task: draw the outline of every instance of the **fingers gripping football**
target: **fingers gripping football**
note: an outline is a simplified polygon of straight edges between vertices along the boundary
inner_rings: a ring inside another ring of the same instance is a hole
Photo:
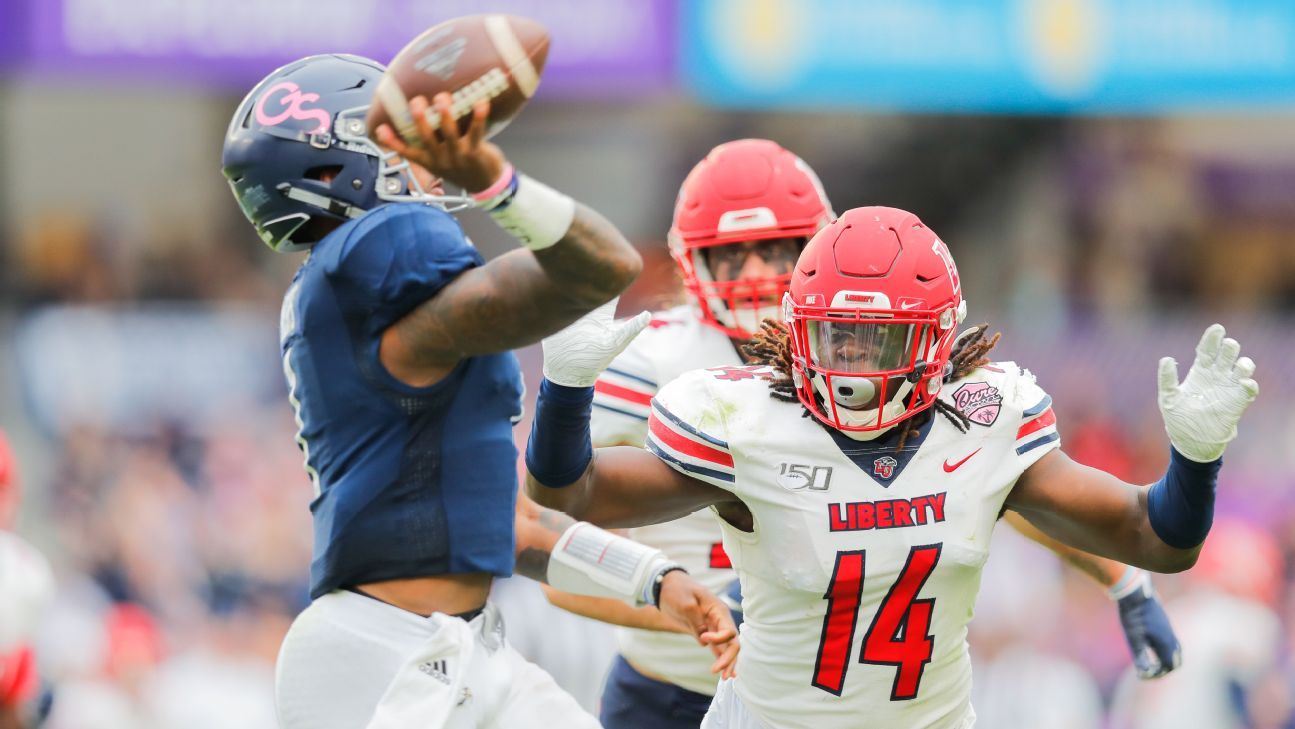
[[[1258,384],[1253,378],[1255,363],[1248,357],[1240,356],[1240,345],[1236,340],[1226,337],[1223,325],[1215,324],[1206,329],[1197,347],[1195,360],[1182,384],[1178,382],[1177,364],[1172,357],[1162,358],[1159,365],[1158,401],[1168,436],[1175,449],[1191,460],[1204,463],[1219,459],[1227,445],[1236,435],[1237,424],[1242,414],[1258,394]]]
[[[395,132],[390,125],[383,124],[376,129],[374,138],[379,144],[405,159],[471,192],[476,192],[486,189],[500,177],[507,163],[500,149],[485,139],[489,105],[485,100],[473,106],[471,121],[466,132],[461,134],[454,120],[450,95],[442,92],[430,102],[423,96],[414,97],[408,104],[417,130],[416,143],[409,143]],[[434,128],[429,120],[434,116],[440,120],[440,126]]]
[[[617,298],[583,316],[565,329],[543,340],[542,344],[544,358],[543,371],[546,378],[556,384],[573,387],[589,387],[594,385],[598,377],[611,362],[646,326],[650,319],[650,312],[642,312],[634,317],[617,322],[613,319]]]

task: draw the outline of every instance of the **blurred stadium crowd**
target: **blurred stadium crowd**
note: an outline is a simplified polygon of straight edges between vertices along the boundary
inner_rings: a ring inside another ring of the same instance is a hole
[[[647,262],[645,275],[622,301],[621,312],[661,306],[679,295],[664,241],[673,193],[688,167],[716,142],[765,135],[799,154],[818,171],[838,209],[882,203],[915,210],[958,256],[973,322],[987,321],[1005,336],[995,355],[1030,366],[1053,396],[1065,448],[1072,457],[1138,483],[1162,474],[1169,453],[1154,401],[1154,362],[1167,353],[1185,363],[1202,325],[1220,319],[1257,361],[1262,392],[1226,459],[1216,529],[1196,570],[1155,579],[1183,645],[1184,667],[1166,679],[1141,685],[1132,677],[1113,605],[1089,581],[1013,534],[998,533],[973,627],[977,710],[985,727],[1030,729],[1295,728],[1295,423],[1290,406],[1295,389],[1295,148],[1289,144],[1289,115],[1112,118],[717,110],[667,92],[639,101],[540,97],[499,140],[520,166],[604,211],[636,240]],[[273,727],[272,671],[279,640],[306,600],[310,489],[296,448],[275,343],[279,299],[297,261],[266,251],[250,233],[219,178],[217,156],[224,119],[237,102],[236,90],[211,90],[183,99],[186,133],[128,134],[129,122],[105,118],[105,127],[131,144],[90,143],[66,113],[77,96],[112,113],[174,97],[167,84],[100,88],[10,78],[0,89],[0,122],[33,135],[4,140],[0,207],[0,423],[14,442],[25,498],[15,530],[43,549],[55,565],[59,594],[36,640],[42,672],[55,696],[52,729]],[[606,630],[576,622],[561,650],[532,645],[532,654],[607,660]],[[123,207],[79,203],[77,181],[48,170],[76,170],[105,199],[104,186],[123,185]],[[464,225],[488,256],[510,244],[481,217],[469,213]],[[538,353],[522,352],[531,392],[538,377]],[[596,687],[571,686],[582,697],[596,697]],[[64,189],[34,196],[31,184]],[[164,199],[177,186],[178,208]]]

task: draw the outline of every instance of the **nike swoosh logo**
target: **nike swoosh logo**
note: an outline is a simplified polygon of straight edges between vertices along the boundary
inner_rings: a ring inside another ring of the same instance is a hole
[[[962,459],[950,464],[947,459],[943,464],[943,468],[946,473],[952,473],[978,453],[982,449],[977,447],[977,449]]]

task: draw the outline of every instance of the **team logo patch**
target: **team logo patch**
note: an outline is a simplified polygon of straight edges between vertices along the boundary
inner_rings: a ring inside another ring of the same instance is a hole
[[[873,474],[883,479],[890,479],[898,466],[897,460],[890,456],[885,456],[874,460],[874,465]]]
[[[993,424],[999,415],[1001,410],[1002,397],[998,388],[991,386],[986,382],[973,382],[965,384],[957,389],[952,396],[956,409],[974,423],[987,427]]]

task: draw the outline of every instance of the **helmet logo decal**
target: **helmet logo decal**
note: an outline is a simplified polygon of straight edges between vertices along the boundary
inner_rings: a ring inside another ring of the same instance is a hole
[[[284,81],[270,87],[257,102],[254,112],[257,122],[265,126],[276,126],[290,119],[302,121],[318,120],[318,126],[307,131],[312,134],[320,134],[328,131],[331,119],[330,113],[320,108],[303,108],[303,104],[319,101],[319,95],[314,93],[303,93],[295,82]],[[281,92],[286,92],[276,100],[278,105],[284,108],[282,112],[273,115],[269,114],[266,108],[272,97]]]
[[[940,259],[944,265],[952,283],[954,294],[960,294],[960,279],[955,265],[947,246],[937,237],[932,244],[932,250]]]
[[[974,423],[988,427],[995,422],[1000,413],[1002,398],[998,388],[991,386],[986,382],[973,382],[962,385],[952,395],[955,407]]]

